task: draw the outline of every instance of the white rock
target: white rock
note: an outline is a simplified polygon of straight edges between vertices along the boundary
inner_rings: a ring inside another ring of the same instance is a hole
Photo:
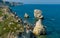
[[[43,16],[42,15],[42,11],[37,9],[35,9],[34,12],[34,17],[37,18],[42,18]]]
[[[40,18],[36,23],[35,28],[34,26],[33,33],[36,35],[40,35],[42,31],[44,31],[45,30],[42,24],[42,22]]]
[[[26,12],[24,16],[25,18],[29,18],[29,16]]]

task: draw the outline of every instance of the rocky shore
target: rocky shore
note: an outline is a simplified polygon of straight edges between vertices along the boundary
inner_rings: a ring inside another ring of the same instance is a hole
[[[23,36],[21,37],[25,38],[33,38],[37,36],[38,34],[38,36],[42,34],[43,35],[45,35],[46,34],[45,29],[42,23],[42,17],[43,19],[42,11],[38,9],[35,9],[34,12],[34,17],[39,21],[34,22],[36,23],[34,27],[30,26],[27,22],[23,22],[23,20],[17,16],[16,12],[13,13],[9,7],[7,6],[0,6],[0,28],[1,26],[0,31],[0,38],[18,38],[19,35],[20,37],[23,33]],[[24,17],[28,19],[30,16],[26,13],[25,13]],[[25,34],[26,34],[26,35],[25,36]],[[32,33],[32,36],[31,35]],[[31,37],[30,37],[30,36],[31,36]]]

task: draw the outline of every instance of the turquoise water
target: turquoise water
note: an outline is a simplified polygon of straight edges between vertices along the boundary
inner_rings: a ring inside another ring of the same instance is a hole
[[[11,7],[14,12],[16,12],[19,17],[24,18],[24,14],[27,13],[29,14],[30,18],[28,20],[32,25],[34,21],[34,14],[33,16],[34,10],[34,9],[38,9],[42,10],[43,13],[42,13],[44,17],[43,23],[45,27],[46,26],[47,26],[46,29],[47,34],[46,37],[43,38],[60,38],[60,5],[58,4],[48,4],[50,5],[46,4],[24,4],[26,5],[18,6],[13,6]]]

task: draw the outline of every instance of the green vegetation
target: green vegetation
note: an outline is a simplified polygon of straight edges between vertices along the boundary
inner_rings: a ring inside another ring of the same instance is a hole
[[[37,38],[47,38],[47,36],[45,35],[41,35],[37,36]]]
[[[15,22],[17,20],[13,16],[6,14],[3,15],[3,21],[2,22],[0,22],[0,35],[1,37],[7,36],[8,33],[11,32],[11,33],[14,32],[14,34],[16,34],[18,30],[19,32],[23,32],[24,30],[23,30],[24,29],[22,24],[19,24],[18,22]],[[2,16],[2,11],[0,10],[0,16]],[[18,20],[18,19],[17,19]],[[12,21],[11,21],[12,20]]]
[[[0,8],[0,16],[2,16],[2,12]]]

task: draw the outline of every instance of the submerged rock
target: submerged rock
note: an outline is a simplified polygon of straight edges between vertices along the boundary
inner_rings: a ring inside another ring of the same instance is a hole
[[[38,18],[43,18],[42,13],[42,11],[37,9],[35,9],[34,12],[34,17],[40,19]]]
[[[42,22],[40,18],[36,23],[36,24],[33,30],[34,35],[38,35],[45,34],[45,29],[43,25],[42,26]]]
[[[29,18],[29,16],[26,12],[24,16],[25,18]]]

